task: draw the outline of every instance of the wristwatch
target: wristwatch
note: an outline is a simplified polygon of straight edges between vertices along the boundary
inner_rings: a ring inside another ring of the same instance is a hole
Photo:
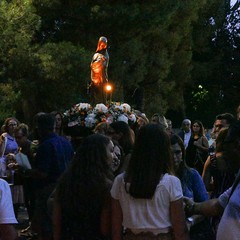
[[[191,228],[194,224],[194,219],[192,217],[188,217],[187,220],[188,223],[190,223]]]

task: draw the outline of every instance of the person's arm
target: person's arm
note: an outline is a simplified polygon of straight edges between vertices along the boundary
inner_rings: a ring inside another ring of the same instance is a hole
[[[199,138],[199,140],[194,142],[193,144],[202,151],[207,152],[208,152],[209,145],[208,142],[207,138],[205,136],[201,136],[203,137]]]
[[[193,197],[194,201],[198,202],[202,202],[208,200],[209,198],[207,191],[202,178],[196,169],[191,169],[191,188],[193,193]]]
[[[9,224],[0,224],[0,239],[3,240],[17,240],[18,238],[17,232],[14,226]]]
[[[202,179],[198,172],[194,169],[191,169],[191,172],[189,172],[191,179],[190,177],[191,183],[191,188],[193,193],[193,197],[194,201],[199,202],[203,202],[209,199],[209,197],[206,189]],[[202,215],[194,215],[187,219],[188,230],[189,228],[199,223],[204,220],[205,217]]]
[[[210,169],[211,165],[211,158],[209,155],[204,165],[202,176],[203,181],[205,186],[207,190],[208,191],[212,191],[213,189],[213,185],[211,183],[211,176],[212,178]]]
[[[187,198],[184,198],[184,201],[186,205],[185,208],[186,214],[189,216],[196,214],[200,214],[206,216],[221,216],[223,213],[224,209],[220,204],[218,199],[212,199],[204,202],[198,203],[194,203],[191,199]]]
[[[122,240],[122,223],[123,219],[122,210],[119,201],[112,198],[111,204],[112,206],[112,240]]]
[[[183,206],[183,200],[181,197],[181,199],[171,202],[170,203],[170,215],[173,229],[174,239],[181,240],[189,240],[189,238],[185,217]]]
[[[189,231],[191,227],[203,221],[205,218],[203,215],[192,215],[191,217],[187,218],[187,225]]]
[[[106,197],[103,209],[101,213],[100,226],[101,233],[105,236],[110,236],[111,234],[111,198],[109,193]]]
[[[205,216],[221,216],[223,213],[224,209],[219,203],[218,199],[213,199],[200,203],[195,203],[194,210],[195,214],[201,214]]]
[[[12,198],[10,188],[7,182],[1,179],[0,184],[0,239],[3,240],[13,240],[17,239],[17,232],[13,224],[17,224],[18,223],[15,217],[14,211],[13,208]]]
[[[53,210],[53,239],[56,240],[61,240],[61,224],[62,220],[61,217],[62,219],[61,212],[61,207],[59,203],[55,197],[54,201]]]

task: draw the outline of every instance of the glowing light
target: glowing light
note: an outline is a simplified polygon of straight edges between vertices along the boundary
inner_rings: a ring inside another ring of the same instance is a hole
[[[106,91],[108,92],[112,91],[112,86],[108,84],[106,86]]]

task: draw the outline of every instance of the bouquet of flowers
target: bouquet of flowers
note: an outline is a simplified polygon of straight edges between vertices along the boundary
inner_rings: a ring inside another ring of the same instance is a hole
[[[86,103],[81,103],[74,105],[68,110],[66,110],[63,114],[64,123],[67,124],[68,127],[73,127],[71,126],[79,125],[84,126],[85,124],[85,119],[88,114],[88,113],[91,109],[92,108],[90,104]]]
[[[68,110],[64,112],[64,121],[65,125],[69,128],[75,126],[81,126],[93,129],[98,123],[102,122],[106,122],[111,123],[117,121],[123,121],[129,124],[136,122],[136,118],[135,113],[131,112],[131,107],[129,104],[125,103],[122,104],[118,102],[112,102],[108,107],[102,103],[98,104],[94,107],[87,103],[80,103],[73,106]]]

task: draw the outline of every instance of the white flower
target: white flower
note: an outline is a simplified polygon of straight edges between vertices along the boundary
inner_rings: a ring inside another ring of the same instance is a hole
[[[134,114],[130,114],[128,117],[130,121],[134,122],[135,124],[136,120],[136,115]]]
[[[75,106],[80,110],[82,110],[86,109],[87,110],[91,108],[91,105],[87,103],[80,103]]]
[[[97,116],[93,113],[92,113],[88,114],[88,115],[85,119],[85,126],[90,128],[94,127],[97,120],[95,117]]]
[[[107,121],[110,125],[114,120],[112,114],[111,116],[110,114],[107,118]]]
[[[105,113],[109,110],[108,109],[105,105],[101,103],[102,104],[97,104],[94,109],[98,111],[98,112],[102,112]]]
[[[124,102],[121,106],[123,107],[123,111],[127,113],[131,112],[131,106],[129,104],[125,103]]]
[[[118,117],[117,121],[122,121],[128,124],[128,117],[123,114],[122,114]]]

